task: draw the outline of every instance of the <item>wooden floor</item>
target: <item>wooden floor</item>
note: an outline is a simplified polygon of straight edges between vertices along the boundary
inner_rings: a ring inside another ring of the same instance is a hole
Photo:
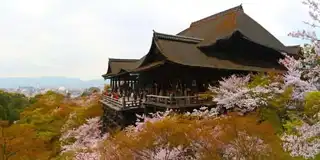
[[[100,100],[101,103],[106,106],[116,111],[125,111],[139,109],[146,107],[144,106],[149,106],[162,108],[169,109],[190,108],[195,108],[204,106],[211,107],[216,105],[210,100],[201,100],[196,96],[185,96],[175,97],[163,96],[151,95],[147,95],[147,99],[145,101],[141,100],[135,100],[128,98],[122,99],[114,99],[110,97],[105,97]]]
[[[182,106],[174,105],[175,104],[171,105],[161,103],[151,102],[146,102],[143,104],[148,105],[162,107],[162,108],[175,109],[181,108],[196,107],[201,106],[201,104],[186,104]]]
[[[116,105],[103,100],[100,100],[100,104],[101,103],[106,106],[107,106],[112,109],[118,111],[122,111],[134,109],[140,108],[143,106],[141,105],[138,106],[124,107],[121,106],[120,108],[119,105]]]
[[[107,106],[112,109],[117,111],[128,110],[139,108],[140,108],[142,103],[139,99],[135,100],[131,99],[126,97],[125,99],[121,98],[120,99],[116,99],[106,96],[104,96],[100,101],[103,105]]]
[[[136,115],[143,115],[141,114],[147,115],[150,113],[154,113],[158,111],[164,111],[168,109],[171,109],[175,111],[182,112],[188,111],[189,112],[204,106],[211,108],[216,106],[212,101],[206,101],[200,100],[196,97],[172,97],[156,96],[150,95],[144,102],[140,101],[136,103],[130,100],[124,103],[123,99],[113,99],[110,97],[103,97],[100,101],[103,105],[103,111],[104,109],[103,117],[104,131],[112,130],[112,128],[116,128],[120,126],[121,128],[126,126],[135,124],[137,117]]]

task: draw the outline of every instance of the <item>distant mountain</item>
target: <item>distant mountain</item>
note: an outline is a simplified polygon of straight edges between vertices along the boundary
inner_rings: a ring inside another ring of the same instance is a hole
[[[30,86],[34,87],[49,88],[61,87],[62,86],[69,88],[83,88],[96,87],[100,87],[109,82],[103,80],[102,78],[94,80],[84,81],[78,78],[55,77],[48,77],[30,78],[28,77],[24,78],[20,77],[22,78],[0,78],[0,88],[14,88]]]

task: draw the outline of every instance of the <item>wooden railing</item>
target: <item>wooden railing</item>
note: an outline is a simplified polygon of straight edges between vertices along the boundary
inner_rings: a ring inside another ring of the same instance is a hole
[[[171,96],[173,97],[167,96],[149,95],[147,95],[146,103],[160,104],[168,106],[178,106],[176,107],[183,106],[187,106],[192,105],[199,104],[199,100],[198,96]]]
[[[141,102],[140,99],[135,100],[133,99],[129,99],[128,101],[128,97],[124,97],[117,99],[112,98],[108,96],[104,96],[102,99],[102,103],[103,102],[108,104],[113,106],[111,107],[117,107],[115,108],[123,109],[135,107],[139,107],[141,106]]]

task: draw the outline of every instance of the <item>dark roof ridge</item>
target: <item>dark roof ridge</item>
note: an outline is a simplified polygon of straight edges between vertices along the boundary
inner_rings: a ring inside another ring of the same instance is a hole
[[[154,31],[154,38],[164,39],[168,40],[172,40],[184,42],[198,43],[202,41],[203,41],[203,39],[194,37],[183,36],[179,35],[172,35],[168,34],[160,33]]]
[[[190,27],[197,25],[206,21],[209,20],[218,16],[224,16],[231,13],[231,11],[235,11],[240,12],[238,11],[244,12],[242,5],[242,4],[239,5],[234,7],[223,11],[217,13],[212,15],[199,20],[191,23]]]
[[[140,59],[127,59],[113,58],[109,58],[109,61],[118,62],[130,62],[137,61]]]
[[[302,46],[298,44],[296,45],[287,45],[284,47],[300,47]]]

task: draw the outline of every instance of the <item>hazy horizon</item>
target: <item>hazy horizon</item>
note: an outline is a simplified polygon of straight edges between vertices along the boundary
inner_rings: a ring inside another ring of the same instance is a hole
[[[84,81],[100,80],[104,80],[104,79],[101,75],[101,78],[97,77],[98,78],[92,78],[90,79],[89,77],[89,79],[77,77],[60,76],[29,76],[31,77],[24,76],[26,77],[20,76],[21,77],[17,76],[14,76],[10,77],[0,77],[0,79],[9,78],[61,78],[74,79],[78,79]]]
[[[54,77],[50,76],[48,77],[14,77],[0,78],[0,88],[14,88],[30,86],[32,87],[49,88],[65,87],[68,88],[84,88],[102,86],[105,84],[108,84],[109,80],[100,79],[86,80],[82,80],[79,78],[58,77]]]

